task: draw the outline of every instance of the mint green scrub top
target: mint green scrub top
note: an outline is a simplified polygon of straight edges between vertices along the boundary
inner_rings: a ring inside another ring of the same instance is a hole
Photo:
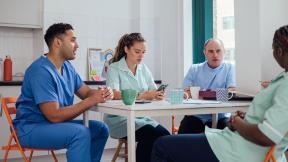
[[[128,67],[124,56],[122,59],[117,62],[111,63],[108,69],[106,84],[108,86],[115,90],[130,89],[134,89],[140,92],[151,90],[155,90],[157,87],[155,83],[152,75],[150,71],[145,64],[141,63],[142,64],[137,65],[136,75],[133,74]],[[127,136],[127,118],[122,116],[106,114],[104,116],[104,122],[108,125],[111,137],[116,138],[121,138]],[[149,117],[136,117],[135,120],[135,129],[137,130],[146,125],[153,125],[151,126],[156,127],[160,124],[155,121]]]
[[[245,117],[246,121],[252,124],[257,124],[260,131],[277,145],[274,154],[277,158],[277,162],[286,162],[286,159],[284,153],[287,148],[288,142],[288,73],[284,72],[276,77],[271,83],[268,87],[260,91],[255,97]],[[266,154],[271,147],[264,147],[253,143],[243,138],[237,131],[233,132],[226,128],[223,130],[211,129],[206,127],[205,133],[207,137],[209,143],[213,151],[217,157],[221,162],[263,162]]]

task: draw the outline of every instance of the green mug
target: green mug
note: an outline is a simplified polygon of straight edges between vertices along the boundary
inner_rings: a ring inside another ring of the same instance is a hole
[[[121,90],[122,100],[125,105],[132,105],[134,104],[137,97],[138,93],[136,90],[132,89],[123,89],[125,90]]]

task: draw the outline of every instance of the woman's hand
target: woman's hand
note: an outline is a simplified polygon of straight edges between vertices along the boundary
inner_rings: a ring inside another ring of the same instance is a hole
[[[272,81],[259,81],[261,82],[261,86],[264,88],[267,88],[271,82]]]
[[[163,100],[165,97],[165,92],[163,91],[156,91],[156,98],[154,99],[159,100]]]
[[[162,91],[150,90],[151,91],[147,91],[140,93],[140,94],[138,98],[138,99],[151,100],[155,100],[153,99],[160,100],[164,99],[165,95],[166,94]]]
[[[228,123],[227,124],[228,128],[232,131],[235,131],[236,129],[237,121],[242,120],[244,120],[246,113],[241,111],[236,111],[234,115],[231,116]]]
[[[244,120],[239,116],[237,115],[232,115],[230,118],[228,124],[227,122],[227,126],[231,131],[235,132],[233,131],[236,131],[236,124],[238,123],[236,123],[238,119]]]

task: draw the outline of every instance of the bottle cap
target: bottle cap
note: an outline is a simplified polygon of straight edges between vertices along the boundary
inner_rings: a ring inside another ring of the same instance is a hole
[[[6,59],[11,59],[10,55],[6,55]]]

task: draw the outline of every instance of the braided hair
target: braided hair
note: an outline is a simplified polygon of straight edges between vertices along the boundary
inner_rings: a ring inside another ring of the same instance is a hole
[[[130,48],[130,47],[134,45],[135,42],[145,42],[145,40],[142,36],[141,33],[129,33],[131,34],[126,34],[121,37],[115,50],[114,56],[113,57],[109,62],[110,64],[118,61],[123,57],[125,56],[125,58],[127,54],[124,49],[126,46],[129,50]]]
[[[273,44],[274,48],[281,48],[281,49],[286,51],[287,53],[288,51],[288,25],[280,27],[277,31],[276,29],[273,40]]]

